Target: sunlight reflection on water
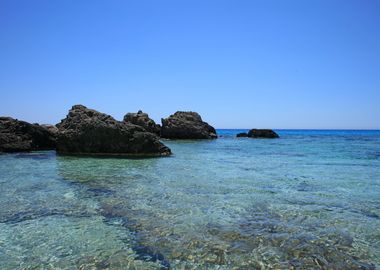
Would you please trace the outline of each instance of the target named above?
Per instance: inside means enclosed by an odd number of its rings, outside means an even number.
[[[380,158],[375,154],[379,152],[380,134],[325,134],[298,132],[283,132],[278,140],[235,139],[232,135],[238,131],[220,131],[224,137],[214,141],[164,141],[174,152],[174,157],[150,159],[85,158],[56,156],[55,152],[0,155],[0,204],[8,206],[0,208],[0,269],[30,269],[34,268],[53,269],[168,269],[311,269],[372,269],[380,266]],[[347,143],[347,137],[352,136],[351,143]]]

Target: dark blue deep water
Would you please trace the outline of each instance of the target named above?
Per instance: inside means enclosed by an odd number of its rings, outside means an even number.
[[[263,139],[235,138],[235,134],[244,130],[218,130],[219,139],[210,141],[163,141],[172,149],[174,156],[167,158],[134,159],[74,157],[57,156],[54,151],[0,155],[0,269],[242,269],[380,269],[380,131],[282,130],[276,130],[282,138],[273,140]]]

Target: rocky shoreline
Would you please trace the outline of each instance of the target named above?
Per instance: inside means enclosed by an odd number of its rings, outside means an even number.
[[[145,157],[154,156],[170,156],[172,153],[170,149],[160,141],[161,138],[175,140],[214,139],[218,138],[215,128],[203,121],[200,115],[195,112],[178,111],[167,118],[161,118],[162,125],[156,124],[147,113],[140,111],[136,113],[127,113],[122,121],[118,121],[111,116],[86,107],[82,105],[74,105],[69,111],[66,117],[59,123],[55,125],[46,125],[32,124],[9,117],[0,117],[0,152],[24,152],[44,150],[55,150],[60,154],[103,156],[141,156]],[[263,138],[280,138],[273,130],[263,129],[253,129],[246,133],[239,133],[236,137]]]

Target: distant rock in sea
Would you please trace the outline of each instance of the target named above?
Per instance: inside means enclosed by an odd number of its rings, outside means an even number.
[[[127,122],[118,121],[109,115],[99,112],[95,110],[89,109],[82,105],[75,105],[69,112],[66,118],[61,121],[57,126],[59,130],[57,142],[57,152],[65,154],[79,154],[102,155],[130,155],[153,156],[167,156],[171,154],[171,150],[159,141],[159,137],[152,133],[145,130],[141,127]]]
[[[55,134],[48,129],[43,126],[36,124],[31,124],[27,122],[14,119],[10,117],[0,117],[0,152],[18,152],[29,151],[46,150],[50,150],[55,149],[56,143],[56,139]]]
[[[279,138],[279,135],[277,133],[270,129],[251,129],[248,133],[248,137],[253,138]]]
[[[201,117],[198,113],[194,112],[190,112],[178,111],[172,115],[167,118],[161,120],[162,122],[161,133],[161,137],[169,139],[213,139],[217,138],[216,130],[212,126],[205,122],[203,122]]]
[[[147,131],[153,133],[157,135],[160,135],[161,126],[160,125],[155,123],[154,120],[150,119],[148,114],[143,112],[140,110],[136,113],[127,113],[124,117],[124,122],[127,122],[132,124],[137,125],[143,128]]]
[[[238,137],[248,137],[248,133],[242,132],[244,133],[239,133],[235,136]]]

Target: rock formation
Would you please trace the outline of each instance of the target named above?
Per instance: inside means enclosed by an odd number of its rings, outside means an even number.
[[[48,150],[55,149],[56,141],[55,135],[47,129],[37,124],[32,124],[9,117],[0,117],[0,152],[20,152],[25,151]]]
[[[109,115],[101,113],[95,110],[89,109],[82,105],[74,105],[66,118],[61,121],[57,126],[59,130],[57,142],[57,152],[67,154],[115,155],[131,155],[154,156],[167,156],[171,154],[171,150],[159,141],[159,137],[145,130],[139,126],[124,122],[117,121]]]
[[[275,132],[273,130],[267,129],[251,129],[248,133],[248,137],[253,138],[279,138],[279,135]]]
[[[217,138],[216,132],[214,128],[207,123],[202,121],[201,117],[198,113],[194,112],[187,112],[179,111],[164,120],[162,118],[161,137],[171,139],[213,139]]]
[[[128,113],[124,116],[124,120],[122,121],[127,122],[136,125],[140,126],[146,130],[147,131],[153,133],[160,136],[160,132],[161,126],[157,124],[151,118],[150,119],[148,114],[141,111],[141,110],[136,113]]]
[[[55,137],[58,135],[58,130],[59,132],[58,128],[54,125],[46,124],[43,124],[39,125],[47,130]]]
[[[248,134],[244,132],[243,133],[239,133],[235,136],[238,137],[248,137]]]

